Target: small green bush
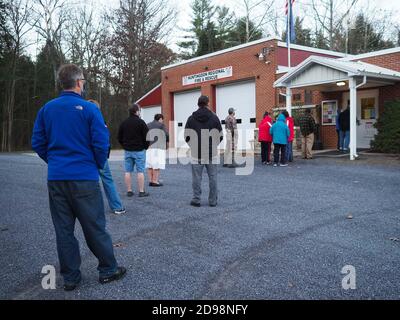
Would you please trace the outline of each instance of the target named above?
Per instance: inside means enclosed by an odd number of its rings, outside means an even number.
[[[378,131],[374,141],[372,141],[372,149],[379,152],[388,153],[393,153],[400,154],[400,99],[395,101],[387,102],[385,105],[383,113],[380,116],[375,126]]]

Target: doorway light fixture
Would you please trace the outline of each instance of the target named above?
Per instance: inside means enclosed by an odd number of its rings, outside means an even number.
[[[346,82],[342,81],[338,82],[335,84],[339,87],[345,86],[346,84]]]

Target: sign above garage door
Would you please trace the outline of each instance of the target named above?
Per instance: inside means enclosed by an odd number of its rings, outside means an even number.
[[[183,77],[182,80],[183,86],[202,83],[204,82],[216,80],[225,78],[232,77],[233,73],[233,68],[234,67],[231,66],[227,67],[196,74]]]

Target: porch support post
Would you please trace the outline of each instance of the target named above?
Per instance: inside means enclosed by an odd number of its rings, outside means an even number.
[[[286,90],[286,109],[290,116],[292,116],[292,91],[290,87],[287,87]]]
[[[357,95],[356,80],[354,77],[350,77],[349,81],[350,93],[350,160],[355,160],[357,156]]]

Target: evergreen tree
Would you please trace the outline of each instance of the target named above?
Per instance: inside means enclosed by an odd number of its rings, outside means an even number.
[[[191,6],[192,10],[192,22],[191,20],[192,27],[187,31],[191,33],[190,35],[183,37],[187,40],[178,43],[178,46],[184,50],[180,56],[185,59],[206,54],[215,51],[216,35],[217,34],[216,27],[213,21],[217,9],[212,5],[211,0],[194,0]]]
[[[314,43],[312,37],[311,30],[306,28],[303,28],[303,22],[304,18],[300,20],[300,17],[296,17],[295,22],[295,30],[296,38],[295,43],[299,45],[302,45],[312,47]],[[286,41],[286,38],[287,34],[286,29],[283,33],[282,37],[283,41],[287,42]]]
[[[316,48],[329,50],[329,45],[328,41],[324,35],[322,31],[318,30],[320,31],[316,31],[313,38],[313,42],[312,46]]]
[[[372,23],[368,22],[365,16],[361,12],[356,18],[355,25],[354,29],[349,30],[349,54],[359,54],[389,48],[394,47],[394,43],[390,41],[384,39],[384,35],[381,33],[376,31]],[[341,34],[342,44],[345,40],[345,35]],[[344,47],[343,43],[341,47]]]
[[[372,143],[372,147],[374,150],[386,153],[395,153],[400,154],[400,100],[388,102],[385,105],[383,113],[379,118],[375,126],[377,127],[378,133],[375,137],[375,139]]]
[[[246,20],[246,19],[247,18],[244,17],[237,19],[235,28],[233,31],[231,35],[233,45],[239,45],[247,42]],[[249,24],[249,33],[251,36],[249,40],[249,41],[253,41],[261,39],[263,37],[263,33],[261,29],[257,29],[254,22],[250,21]]]

